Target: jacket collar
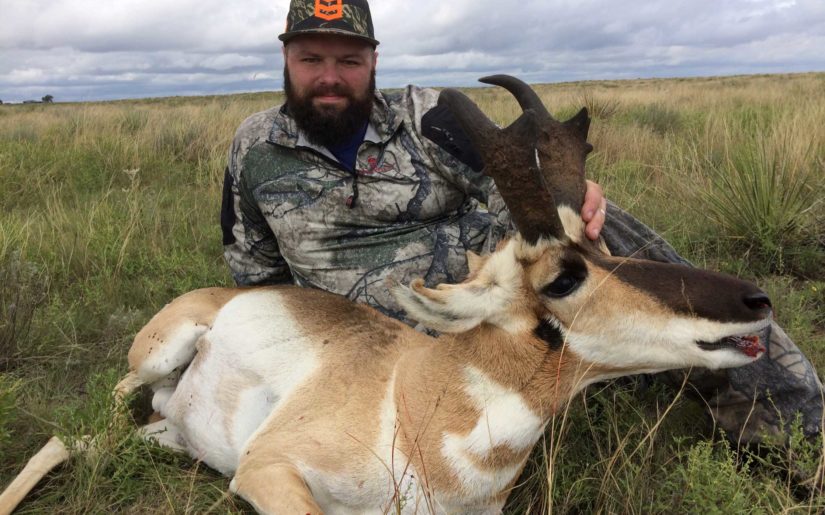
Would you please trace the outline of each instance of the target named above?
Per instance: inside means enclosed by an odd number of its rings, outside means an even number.
[[[402,122],[402,118],[395,113],[382,93],[376,90],[368,128],[364,140],[379,143],[386,143],[394,134]],[[288,113],[285,103],[277,111],[268,139],[271,143],[290,148],[294,148],[299,146],[312,148],[322,153],[326,153],[326,149],[320,148],[308,142],[303,133],[299,130],[295,121]]]

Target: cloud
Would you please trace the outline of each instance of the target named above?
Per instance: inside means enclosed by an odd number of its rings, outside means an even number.
[[[412,82],[427,85],[470,85],[482,74],[494,72],[516,73],[530,82],[653,76],[709,75],[753,72],[825,70],[825,2],[818,0],[689,0],[612,2],[607,0],[450,0],[373,0],[372,9],[379,45],[379,86],[393,87]],[[16,101],[52,93],[58,101],[280,89],[280,42],[288,1],[248,0],[242,3],[206,0],[29,0],[22,2],[4,1],[0,23],[0,99]]]
[[[282,26],[286,11],[286,5],[272,6],[267,2],[257,1],[240,4],[214,0],[112,0],[106,3],[95,0],[28,0],[3,7],[3,17],[0,23],[0,48],[48,50],[59,47],[69,47],[83,52],[100,53],[115,51],[207,51],[216,52],[244,50],[262,51],[265,42],[274,47],[274,37]]]

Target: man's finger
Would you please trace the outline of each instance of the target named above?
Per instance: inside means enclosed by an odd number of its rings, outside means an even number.
[[[604,225],[606,217],[606,207],[607,203],[605,198],[602,196],[599,207],[589,222],[587,222],[585,231],[588,238],[594,240],[598,239],[600,232]]]
[[[604,195],[601,187],[593,181],[587,180],[586,183],[587,186],[585,194],[584,202],[582,206],[581,216],[584,221],[589,223],[596,215],[601,207],[604,199]]]

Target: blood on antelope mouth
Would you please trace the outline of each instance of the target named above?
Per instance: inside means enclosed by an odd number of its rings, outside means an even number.
[[[766,326],[766,328],[758,334],[737,335],[725,337],[714,342],[709,342],[699,341],[698,344],[701,349],[712,351],[727,348],[732,349],[754,358],[767,351],[765,345],[761,342],[768,341],[770,333],[770,326]]]

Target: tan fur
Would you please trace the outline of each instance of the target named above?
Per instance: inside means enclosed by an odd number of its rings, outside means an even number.
[[[239,471],[233,480],[232,485],[233,491],[242,493],[245,499],[249,502],[261,513],[269,513],[268,508],[271,504],[272,499],[278,499],[278,513],[291,514],[319,515],[323,512],[313,498],[311,493],[294,465],[287,463],[273,462],[264,467],[254,469],[254,475]]]
[[[243,288],[206,288],[193,291],[178,297],[158,313],[135,337],[133,344],[128,353],[129,369],[134,370],[139,368],[141,363],[151,354],[166,343],[170,332],[179,326],[182,321],[188,320],[198,325],[211,326],[219,309],[235,296],[243,291]]]
[[[469,273],[468,275],[468,279],[472,278],[476,272],[482,268],[487,259],[487,258],[479,255],[471,251],[467,251],[466,254]]]

